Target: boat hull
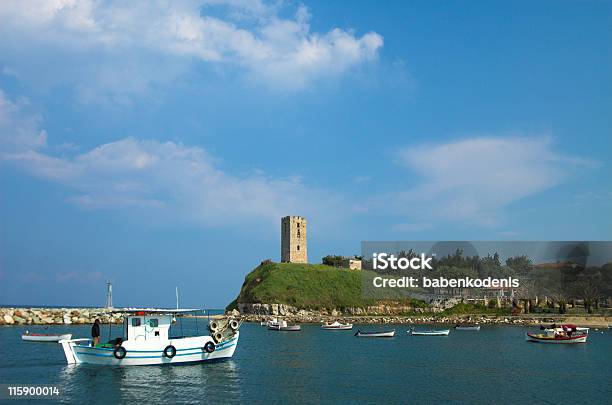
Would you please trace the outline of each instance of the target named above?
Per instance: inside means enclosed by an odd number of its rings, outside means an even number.
[[[413,330],[406,332],[413,336],[448,336],[450,331],[450,330],[429,331],[411,331]]]
[[[122,360],[115,357],[113,348],[99,347],[91,347],[88,339],[65,340],[60,341],[69,364],[77,364],[81,363],[103,365],[123,366],[154,365],[176,364],[202,362],[231,358],[236,350],[239,336],[239,331],[232,338],[226,341],[215,345],[215,349],[211,354],[202,349],[206,343],[214,340],[209,336],[203,336],[179,339],[173,339],[156,345],[154,341],[149,347],[142,347],[130,350],[130,346],[126,346],[126,355]],[[170,359],[164,355],[164,350],[167,345],[173,345],[176,349],[176,355]]]
[[[301,326],[299,325],[291,325],[289,326],[280,326],[276,327],[274,326],[270,326],[269,325],[268,330],[277,331],[301,331]]]
[[[70,334],[55,335],[33,334],[25,334],[21,337],[23,341],[47,342],[59,342],[60,340],[71,339],[72,335]]]
[[[586,343],[588,335],[586,334],[579,335],[568,337],[552,337],[540,334],[528,333],[526,335],[526,340],[532,342],[554,344],[567,344],[582,343]]]
[[[324,325],[320,328],[327,330],[351,330],[353,327],[353,325],[348,325],[334,326],[330,326]]]
[[[480,326],[479,325],[477,326],[457,326],[454,328],[455,330],[464,331],[478,331],[480,330]]]
[[[358,331],[355,335],[356,337],[360,337],[381,338],[387,338],[394,337],[395,333],[395,331],[380,332],[374,332],[370,333],[366,332],[362,332]]]

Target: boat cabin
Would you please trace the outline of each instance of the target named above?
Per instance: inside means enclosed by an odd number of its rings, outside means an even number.
[[[133,313],[125,317],[124,322],[124,339],[132,341],[147,340],[159,340],[163,341],[169,339],[169,330],[173,320],[173,316],[169,314],[154,314],[143,312],[139,312]]]

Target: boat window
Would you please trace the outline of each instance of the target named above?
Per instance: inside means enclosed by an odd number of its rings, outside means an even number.
[[[132,326],[133,327],[137,327],[141,325],[141,319],[139,318],[132,318],[131,322]]]
[[[152,327],[158,327],[159,325],[158,319],[154,318],[147,321],[149,322],[149,326]]]

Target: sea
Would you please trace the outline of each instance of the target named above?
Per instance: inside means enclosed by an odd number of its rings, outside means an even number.
[[[592,330],[587,344],[553,345],[526,342],[525,334],[530,328],[506,326],[483,326],[480,331],[451,331],[448,337],[409,336],[406,325],[356,325],[353,331],[329,331],[312,324],[302,325],[302,332],[269,331],[258,324],[246,323],[241,326],[240,340],[234,358],[222,362],[184,365],[114,367],[87,365],[67,365],[60,344],[24,342],[19,338],[26,329],[32,332],[71,332],[74,338],[89,336],[90,325],[49,326],[0,326],[0,384],[22,385],[31,384],[56,385],[62,389],[59,398],[35,400],[40,403],[55,401],[65,403],[145,403],[292,404],[425,404],[438,403],[461,404],[612,404],[612,330]],[[363,331],[396,329],[395,338],[356,338],[353,333],[359,328]],[[196,333],[194,319],[183,319],[183,334]],[[122,328],[114,327],[109,337],[119,336]],[[102,336],[106,337],[108,326],[102,325]],[[198,328],[201,333],[203,323],[200,319]]]

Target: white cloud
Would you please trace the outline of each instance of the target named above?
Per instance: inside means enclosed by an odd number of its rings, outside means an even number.
[[[41,140],[42,131],[38,129],[38,119],[29,115],[0,92],[0,163],[9,164],[34,176],[63,184],[75,193],[69,200],[86,209],[117,209],[134,208],[160,218],[165,217],[172,221],[182,220],[203,225],[221,225],[253,220],[265,220],[276,225],[279,217],[294,213],[325,218],[339,212],[339,196],[307,187],[298,177],[274,178],[258,172],[241,176],[229,174],[220,168],[219,161],[202,148],[174,142],[162,142],[154,140],[141,140],[129,137],[105,144],[88,151],[60,157],[51,155],[57,148],[46,145],[46,135]]]
[[[399,162],[418,176],[415,185],[385,198],[395,201],[394,208],[417,219],[426,221],[455,220],[470,223],[494,225],[498,223],[503,209],[512,203],[547,190],[562,183],[579,168],[594,165],[592,161],[563,155],[557,151],[550,136],[482,136],[447,143],[423,145],[401,149],[399,153]]]
[[[166,2],[162,1],[98,2],[93,0],[9,1],[0,3],[0,48],[3,70],[13,72],[18,77],[37,85],[73,84],[85,100],[93,99],[103,93],[116,102],[147,91],[154,85],[170,83],[190,69],[195,61],[219,66],[223,71],[228,67],[236,67],[251,77],[273,88],[285,90],[300,90],[322,77],[340,74],[362,63],[376,59],[384,41],[379,34],[372,32],[359,36],[350,31],[332,27],[328,32],[319,33],[311,31],[309,14],[304,6],[299,6],[292,18],[280,17],[279,7],[258,1],[194,1]],[[45,66],[45,72],[41,74],[40,66]],[[219,10],[213,6],[224,6]]]

